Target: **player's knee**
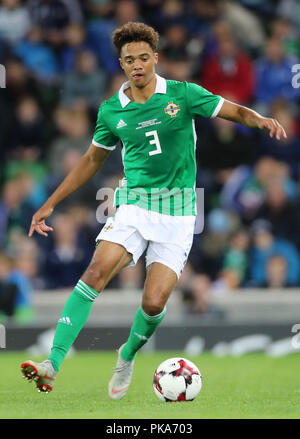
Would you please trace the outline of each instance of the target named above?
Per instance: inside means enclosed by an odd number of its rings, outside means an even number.
[[[95,290],[99,292],[103,289],[106,283],[106,280],[107,276],[103,269],[96,263],[91,263],[86,270],[83,276],[82,275],[82,280],[88,285]]]
[[[164,300],[161,298],[155,298],[151,299],[144,299],[142,303],[142,307],[145,313],[152,316],[155,315],[159,314],[163,311],[165,304]]]

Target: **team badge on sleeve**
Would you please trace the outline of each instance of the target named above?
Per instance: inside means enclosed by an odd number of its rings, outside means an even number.
[[[169,102],[167,106],[164,110],[166,114],[170,115],[171,117],[175,117],[180,110],[180,107],[177,105],[172,101],[170,102]]]

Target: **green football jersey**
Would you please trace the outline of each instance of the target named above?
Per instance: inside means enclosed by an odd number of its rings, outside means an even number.
[[[221,96],[214,95],[202,87],[192,83],[168,80],[156,75],[157,80],[155,92],[144,104],[131,101],[124,92],[129,86],[129,82],[124,83],[119,92],[100,105],[93,141],[95,146],[110,150],[114,149],[119,139],[122,143],[122,154],[125,176],[115,194],[115,205],[128,204],[135,204],[143,208],[170,215],[195,215],[195,193],[196,163],[195,156],[196,136],[194,124],[194,117],[199,116],[210,118],[217,116],[224,100]]]

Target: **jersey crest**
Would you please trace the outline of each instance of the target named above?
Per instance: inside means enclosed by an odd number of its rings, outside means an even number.
[[[180,106],[176,104],[172,101],[170,102],[169,102],[167,106],[164,110],[164,112],[173,118],[174,116],[175,118],[177,114],[180,110]]]
[[[108,223],[110,224],[106,224],[103,229],[104,232],[106,232],[113,229],[114,228],[114,224],[112,223]]]

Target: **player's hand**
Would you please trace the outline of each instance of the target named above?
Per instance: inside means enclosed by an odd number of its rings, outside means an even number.
[[[46,225],[45,222],[46,218],[48,218],[51,214],[53,212],[53,208],[44,206],[42,206],[33,216],[28,236],[31,237],[35,231],[39,234],[47,237],[49,231],[53,231],[53,228]]]
[[[284,129],[280,123],[275,119],[269,118],[261,118],[258,122],[258,128],[262,129],[266,129],[269,130],[269,134],[271,138],[276,137],[277,140],[286,139],[287,139],[287,135]]]

